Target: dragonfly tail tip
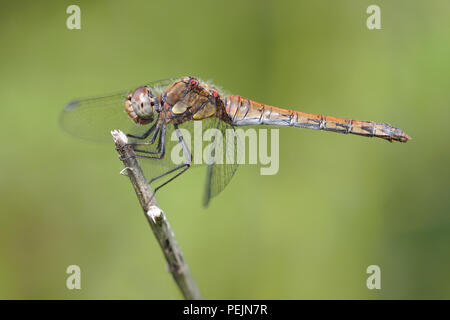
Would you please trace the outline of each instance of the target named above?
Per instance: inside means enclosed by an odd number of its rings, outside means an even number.
[[[404,134],[404,141],[402,142],[407,142],[408,141],[413,139],[408,135],[405,133]]]

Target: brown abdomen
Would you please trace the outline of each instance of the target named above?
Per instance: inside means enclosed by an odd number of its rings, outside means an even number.
[[[289,126],[319,130],[331,131],[345,134],[349,133],[364,136],[382,138],[391,141],[396,141],[405,142],[411,139],[408,135],[401,130],[388,124],[378,123],[371,121],[363,121],[312,114],[284,109],[262,104],[239,96],[229,96],[224,99],[227,113],[231,119],[232,123],[237,126],[254,125],[265,124],[263,125],[285,126]]]

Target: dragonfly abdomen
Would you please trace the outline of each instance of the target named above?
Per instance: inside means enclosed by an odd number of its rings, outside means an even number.
[[[330,131],[347,134],[349,133],[369,137],[377,137],[392,141],[406,142],[411,138],[400,129],[387,124],[370,121],[364,121],[333,117],[307,113],[284,109],[262,104],[239,96],[229,96],[224,99],[227,113],[231,119],[232,123],[237,126],[254,125],[290,126],[318,130]]]

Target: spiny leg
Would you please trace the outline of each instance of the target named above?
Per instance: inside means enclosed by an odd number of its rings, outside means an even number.
[[[157,146],[155,150],[156,151],[138,149],[134,149],[135,152],[147,154],[160,154],[165,146],[166,127],[164,124],[159,131],[158,145]],[[150,141],[149,143],[144,143],[134,144],[134,146],[143,145],[150,145],[154,143],[154,141]]]
[[[120,158],[122,161],[128,158],[135,157],[145,158],[152,159],[160,159],[164,156],[165,148],[165,126],[163,126],[157,125],[155,129],[154,133],[150,141],[146,143],[128,143],[121,147],[122,148],[126,146],[132,146],[134,151],[137,153],[152,154],[160,154],[157,156],[147,156],[139,154],[137,154],[130,156],[126,158]],[[160,135],[159,136],[158,145],[155,151],[135,149],[136,144],[137,145],[149,145],[153,144],[159,131],[161,131]]]
[[[138,153],[151,154],[157,154],[157,156],[149,156],[140,154],[136,154],[136,156],[140,158],[153,159],[161,159],[164,157],[165,153],[165,144],[166,130],[166,126],[162,126],[160,132],[159,138],[158,141],[158,145],[155,151],[142,150],[138,149],[134,149],[134,151]]]
[[[181,170],[172,177],[158,186],[154,189],[152,198],[149,200],[151,201],[156,192],[161,188],[167,184],[172,181],[183,173],[188,169],[189,169],[192,163],[192,155],[179,129],[177,125],[174,125],[176,134],[177,134],[180,143],[182,147],[186,162],[164,173],[152,178],[149,182],[149,184],[169,174]],[[164,143],[163,146],[164,149]]]
[[[184,163],[162,174],[152,178],[149,182],[150,183],[169,174],[178,170],[182,169],[182,170],[172,177],[154,189],[154,193],[163,186],[173,180],[180,175],[190,167],[190,164],[186,163]]]
[[[190,168],[190,164],[184,164],[180,166],[176,169],[181,169],[182,167],[182,170],[180,171],[172,177],[154,189],[152,197],[150,200],[151,201],[158,190],[176,178],[186,171]]]
[[[127,145],[134,145],[132,146],[141,145],[151,145],[155,142],[156,138],[162,127],[166,127],[165,126],[160,124],[161,123],[156,123],[154,126],[153,133],[151,139],[147,142],[131,142]]]
[[[177,125],[174,125],[176,134],[177,134],[180,145],[181,144],[186,162],[162,174],[152,178],[149,183],[153,183],[152,182],[169,174],[183,168],[184,166],[190,167],[192,162],[192,156],[188,146],[186,144],[182,135],[181,131],[179,130]],[[164,185],[169,181],[168,181],[160,186],[156,188],[158,188]],[[170,179],[170,181],[175,177],[179,175],[178,173],[177,175]]]
[[[123,148],[127,146],[132,146],[134,151],[136,152],[150,154],[159,154],[161,151],[162,146],[161,142],[162,134],[160,134],[157,148],[155,151],[135,149],[135,146],[140,145],[152,145],[155,141],[157,136],[161,129],[162,128],[164,128],[164,134],[165,132],[165,128],[164,124],[162,127],[159,123],[155,125],[154,124],[153,134],[149,142],[140,142],[142,143],[136,142],[131,142],[124,145],[120,148]],[[121,160],[126,160],[122,158],[121,158]],[[154,157],[148,157],[151,158],[156,158]],[[145,157],[143,156],[138,156],[141,157]],[[133,157],[135,156],[131,156],[129,157]]]
[[[146,139],[155,128],[157,124],[157,122],[155,122],[149,129],[140,136],[138,136],[130,134],[126,134],[127,137],[142,140]]]

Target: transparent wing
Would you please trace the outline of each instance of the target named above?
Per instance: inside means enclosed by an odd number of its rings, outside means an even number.
[[[119,129],[128,134],[140,135],[147,130],[152,124],[142,126],[135,124],[133,120],[126,114],[124,107],[124,103],[129,92],[137,88],[136,87],[129,90],[110,95],[83,99],[73,101],[66,105],[60,116],[60,124],[63,130],[76,137],[86,140],[101,142],[111,142],[110,130]],[[148,83],[149,86],[163,90],[166,87],[172,83],[176,79],[166,79]]]
[[[212,125],[215,129],[212,137],[210,147],[206,149],[206,153],[209,158],[207,161],[208,166],[207,169],[205,189],[203,206],[208,206],[210,199],[220,193],[228,184],[231,180],[238,167],[238,165],[241,161],[243,149],[241,143],[232,126],[223,121],[219,121],[216,119],[211,119]]]
[[[192,155],[192,168],[207,166],[206,179],[204,198],[204,206],[207,206],[211,198],[219,194],[228,184],[231,180],[240,162],[241,156],[243,152],[239,145],[241,141],[232,126],[217,119],[212,118],[199,121],[189,121],[179,125],[182,136]],[[175,168],[186,161],[183,152],[182,147],[175,132],[173,124],[169,123],[166,127],[165,152],[165,156],[160,159],[139,159],[141,165],[148,179],[162,174],[170,170]],[[151,146],[143,146],[149,150],[156,149],[156,143]],[[165,181],[169,176],[155,182],[155,186]]]
[[[154,159],[139,157],[138,160],[148,180],[149,180],[179,166],[180,165],[186,163],[186,159],[184,155],[182,147],[175,132],[174,124],[168,123],[165,128],[166,131],[164,145],[165,149],[165,153],[163,157],[159,159]],[[188,121],[178,126],[182,133],[184,140],[193,156],[193,168],[203,164],[194,152],[195,150],[199,150],[198,145],[194,150],[194,143],[195,131],[194,121]],[[136,146],[134,149],[148,151],[156,151],[161,130],[154,144],[150,145],[146,145]],[[155,182],[155,186],[156,186],[168,179],[172,175],[170,175]],[[158,155],[147,154],[141,152],[137,152],[138,155],[148,156],[153,157]],[[129,139],[132,141],[135,139]]]

